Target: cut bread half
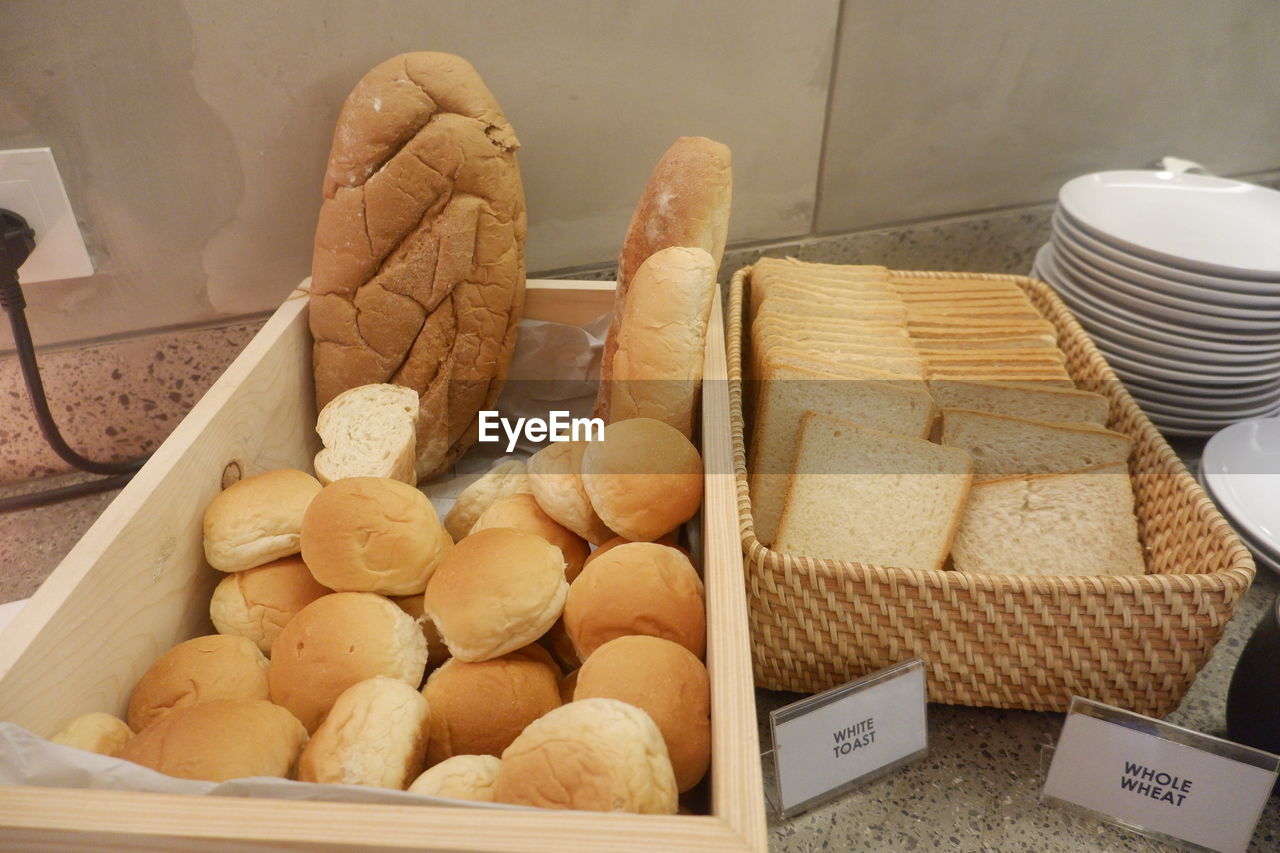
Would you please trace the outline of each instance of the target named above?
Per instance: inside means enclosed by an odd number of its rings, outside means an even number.
[[[948,553],[970,486],[971,464],[966,452],[921,440],[869,429],[851,422],[809,412],[802,418],[793,474],[789,478],[773,549],[779,552],[810,557],[845,560],[903,568],[940,569]]]
[[[973,457],[975,480],[982,480],[1029,474],[1053,473],[1127,462],[1134,440],[1123,433],[1072,423],[1047,422],[963,409],[944,409],[942,413],[941,440],[943,444],[963,448]]]
[[[1134,511],[1134,497],[1126,465],[1116,463],[1084,469],[1047,474],[1017,476],[974,483],[952,547],[953,565],[956,571],[1024,575],[1140,575],[1146,571]]]
[[[351,477],[373,477],[390,478],[416,486],[416,436],[419,411],[419,393],[413,389],[393,384],[368,384],[349,389],[337,395],[326,404],[317,418],[316,431],[325,447],[315,455],[314,468],[317,479],[324,484]]]

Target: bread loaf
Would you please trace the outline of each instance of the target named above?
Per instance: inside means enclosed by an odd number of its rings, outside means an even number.
[[[627,294],[636,271],[655,252],[671,246],[697,247],[706,251],[711,257],[714,278],[721,262],[726,241],[732,194],[731,155],[727,146],[703,137],[680,137],[664,154],[652,172],[630,222],[619,258],[613,317],[602,354],[601,377],[603,387],[613,376],[613,362]],[[611,420],[607,396],[597,396],[596,415]]]
[[[526,219],[520,175],[515,156],[518,142],[499,105],[470,64],[450,54],[421,52],[398,55],[373,68],[353,89],[339,114],[325,177],[313,257],[310,311],[317,404],[321,408],[342,391],[360,385],[389,382],[415,389],[420,395],[416,469],[421,481],[443,472],[476,439],[478,410],[492,408],[502,386],[523,305]]]
[[[418,394],[412,389],[385,383],[360,386],[344,391],[326,404],[318,416],[316,430],[325,448],[316,454],[313,465],[318,480],[324,485],[346,477],[364,476],[391,478],[416,486],[416,438],[419,409]]]

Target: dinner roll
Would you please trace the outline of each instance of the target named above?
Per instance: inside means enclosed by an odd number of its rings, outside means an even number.
[[[653,543],[637,542],[615,547],[586,567],[570,588],[564,611],[565,627],[580,657],[585,661],[600,646],[617,637],[634,634],[656,636],[677,642],[701,658],[705,652],[706,628],[703,584],[688,558],[677,549]]]
[[[298,764],[298,780],[310,782],[363,785],[403,790],[421,771],[430,715],[428,702],[415,688],[398,679],[379,676],[354,684],[339,696],[328,715],[305,746]]]
[[[353,684],[381,675],[396,678],[417,689],[423,678],[427,656],[426,641],[416,621],[388,599],[372,593],[341,592],[324,596],[309,604],[287,624],[276,641],[268,673],[271,700],[289,709],[309,731],[315,731],[340,694]]]
[[[650,541],[673,530],[693,516],[701,504],[703,489],[702,461],[694,445],[676,429],[663,422],[648,418],[633,418],[612,423],[605,428],[603,441],[589,442],[582,459],[582,479],[593,508],[606,525],[620,535],[634,541]]]
[[[215,700],[177,709],[134,737],[118,756],[171,776],[217,782],[252,776],[288,777],[307,736],[306,728],[285,709],[266,700]]]
[[[303,515],[307,507],[322,487],[318,480],[303,471],[281,468],[241,479],[217,494],[206,509],[203,520],[204,549],[207,561],[215,569],[230,572],[245,570],[300,551],[300,533]]]
[[[600,518],[592,507],[581,477],[581,464],[588,442],[584,440],[553,442],[538,450],[528,461],[529,485],[539,504],[545,512],[560,524],[592,543],[598,545],[616,536]]]
[[[675,774],[678,790],[683,793],[694,787],[705,775],[711,759],[710,681],[707,669],[699,659],[681,645],[661,638],[634,635],[615,638],[599,647],[578,671],[574,700],[598,697],[616,699],[640,708],[649,714],[663,734]]]
[[[568,589],[564,573],[564,560],[560,550],[536,534],[510,528],[488,528],[466,537],[451,550],[429,581],[424,598],[425,611],[434,622],[454,657],[470,662],[494,658],[533,642],[549,629],[561,613]]]
[[[426,765],[431,766],[457,755],[472,754],[499,755],[529,723],[561,704],[558,687],[559,671],[541,648],[533,645],[490,660],[473,662],[451,659],[432,673],[422,691],[432,710]]]
[[[455,543],[467,535],[478,518],[495,500],[509,494],[532,491],[524,460],[513,457],[504,457],[496,462],[478,479],[467,486],[458,496],[444,519],[444,526]]]
[[[566,671],[574,669],[580,666],[582,662],[564,626],[562,614],[543,636],[538,639],[537,644],[548,651],[560,669]]]
[[[560,549],[566,564],[566,579],[571,582],[581,570],[591,548],[584,539],[555,521],[542,509],[532,494],[518,493],[499,498],[477,520],[471,532],[494,527],[510,527],[535,533]]]
[[[181,643],[162,654],[140,678],[130,698],[127,715],[129,727],[138,733],[176,709],[215,699],[268,699],[267,660],[256,644],[243,637],[215,634],[193,638]]]
[[[427,662],[427,670],[434,669],[450,657],[448,649],[433,621],[425,614],[423,594],[390,598],[393,602],[414,619],[421,628],[427,644],[428,655]]]
[[[613,548],[634,541],[618,536],[606,541],[593,551],[584,562],[584,566],[589,564],[595,559],[603,555]],[[688,551],[679,545],[679,531],[675,530],[663,535],[652,541],[660,544],[678,548],[688,556]]]
[[[457,755],[423,772],[408,788],[409,792],[433,796],[474,801],[491,802],[493,798],[493,789],[501,762],[498,757],[490,755]]]
[[[308,603],[332,591],[317,582],[300,556],[292,555],[254,568],[228,575],[216,587],[210,602],[210,617],[218,633],[245,637],[255,643],[263,653],[269,655],[273,642],[288,621]]]
[[[301,546],[303,558],[319,583],[337,591],[372,592],[390,596],[422,593],[430,576],[452,545],[428,497],[412,485],[388,478],[350,477],[328,484],[313,500],[302,520]]]
[[[644,711],[620,701],[593,697],[563,705],[530,724],[504,752],[494,789],[495,802],[552,808],[663,814],[676,813],[677,793],[673,771],[660,730]]]
[[[55,743],[109,756],[118,756],[134,734],[125,722],[114,716],[103,712],[90,712],[74,719],[49,740]]]

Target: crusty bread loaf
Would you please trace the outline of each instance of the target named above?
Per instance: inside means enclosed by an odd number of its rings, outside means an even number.
[[[952,547],[953,564],[956,571],[1024,575],[1133,575],[1145,573],[1144,560],[1134,513],[1134,498],[1126,465],[1118,463],[1079,470],[1049,474],[1021,475],[974,483]]]
[[[966,452],[919,439],[868,429],[849,422],[808,412],[803,419],[794,465],[783,504],[773,548],[783,553],[908,568],[939,569],[943,565],[970,487],[972,466]]]
[[[613,698],[641,708],[655,721],[664,736],[680,792],[688,791],[704,777],[711,760],[710,681],[707,669],[699,659],[683,646],[665,639],[640,635],[617,637],[596,649],[579,670],[573,697],[575,701],[595,697]]]
[[[396,678],[378,676],[353,684],[338,697],[328,715],[306,744],[298,761],[298,780],[306,782],[364,785],[402,790],[421,772],[430,716],[429,703],[414,687]]]
[[[118,756],[135,734],[123,720],[103,712],[90,712],[74,719],[51,738],[51,742],[109,756]]]
[[[271,701],[289,709],[311,732],[317,728],[339,696],[351,685],[379,675],[397,678],[416,688],[421,683],[427,660],[426,642],[416,621],[385,597],[370,593],[342,592],[325,596],[309,604],[287,624],[276,641],[268,673]]]
[[[369,71],[348,96],[338,117],[325,177],[313,257],[310,312],[317,405],[322,408],[341,391],[360,385],[391,382],[418,391],[421,411],[416,446],[418,479],[426,481],[447,469],[477,437],[477,411],[492,408],[503,383],[524,301],[526,214],[516,152],[519,144],[498,103],[469,63],[450,54],[421,52],[394,56]]]
[[[451,551],[429,580],[424,599],[425,612],[434,622],[455,659],[479,662],[500,656],[531,643],[544,634],[560,616],[568,590],[562,551],[536,534],[522,530],[498,527],[481,530],[464,538]]]
[[[494,786],[501,764],[499,757],[488,755],[456,755],[424,771],[408,788],[408,792],[438,797],[492,803]]]
[[[601,381],[599,394],[608,400],[606,408],[610,422],[641,416],[664,421],[691,439],[702,376],[704,350],[712,300],[717,292],[714,259],[704,249],[675,246],[654,252],[637,270],[629,288],[617,331],[610,377]]]
[[[453,545],[430,501],[419,489],[394,479],[369,477],[348,477],[327,485],[309,505],[302,522],[301,537],[302,557],[318,582],[333,590],[352,592],[372,592],[390,596],[422,593],[428,580]]]
[[[731,153],[727,146],[703,137],[681,137],[670,146],[652,171],[629,224],[619,258],[613,315],[602,353],[601,372],[602,384],[613,378],[613,361],[626,298],[633,278],[642,263],[658,250],[674,246],[697,247],[710,254],[715,279],[721,262],[727,235],[732,196]],[[596,415],[610,421],[607,397],[597,397]]]
[[[505,457],[495,462],[484,474],[464,488],[445,516],[444,525],[452,540],[457,542],[469,533],[476,520],[494,501],[509,494],[532,491],[524,460],[513,457]]]
[[[678,804],[674,774],[661,731],[645,711],[620,701],[606,698],[589,698],[563,705],[530,724],[503,753],[494,791],[495,802],[550,808],[674,815]]]
[[[242,571],[300,551],[300,532],[303,515],[311,500],[320,492],[322,485],[311,475],[295,469],[278,469],[243,478],[219,492],[207,506],[203,519],[204,549],[207,561],[213,568],[227,572]]]
[[[694,516],[701,504],[703,491],[703,467],[701,457],[694,445],[674,427],[652,418],[632,418],[608,424],[603,431],[603,440],[588,442],[582,458],[582,482],[595,512],[611,530],[633,541],[650,541],[670,532]]]
[[[174,777],[218,782],[250,776],[288,777],[307,738],[307,731],[289,711],[266,700],[215,700],[177,709],[133,737],[118,756]]]
[[[462,754],[483,754],[499,756],[527,725],[561,704],[558,686],[559,670],[540,647],[532,645],[486,661],[473,662],[451,659],[431,674],[422,691],[432,710],[427,753],[427,767]]]
[[[176,709],[215,699],[268,699],[267,660],[255,643],[243,637],[215,634],[189,639],[168,650],[153,663],[138,681],[130,698],[127,716],[129,727],[139,733]]]
[[[361,476],[391,478],[416,486],[416,439],[419,410],[418,394],[414,389],[392,384],[382,383],[360,386],[343,391],[327,403],[318,415],[316,431],[325,447],[316,454],[313,464],[317,479],[324,485],[345,477]]]
[[[961,409],[944,409],[942,415],[941,442],[967,450],[973,456],[975,481],[1024,474],[1053,473],[1127,461],[1134,440],[1127,435],[1085,424],[1044,422]]]
[[[244,637],[255,643],[265,655],[270,655],[272,645],[287,622],[308,604],[332,591],[317,582],[301,557],[294,555],[243,571],[227,575],[216,587],[210,602],[210,617],[218,633]]]

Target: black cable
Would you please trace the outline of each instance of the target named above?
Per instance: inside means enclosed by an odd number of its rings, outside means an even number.
[[[50,411],[38,367],[34,346],[25,314],[26,303],[18,278],[18,270],[34,248],[34,233],[20,215],[0,208],[0,305],[9,316],[18,360],[37,421],[44,438],[59,457],[81,471],[108,476],[105,480],[87,482],[0,500],[0,513],[28,508],[123,486],[146,461],[146,457],[122,462],[99,462],[88,459],[75,451],[64,440]]]

